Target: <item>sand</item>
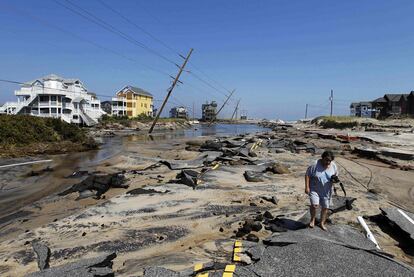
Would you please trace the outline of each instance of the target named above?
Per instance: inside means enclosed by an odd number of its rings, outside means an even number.
[[[308,165],[320,156],[309,153],[275,153],[262,146],[257,149],[258,159],[280,162],[289,167],[291,173],[280,175],[267,173],[265,182],[252,183],[245,180],[243,174],[245,170],[256,170],[255,165],[222,166],[205,174],[196,189],[180,184],[168,183],[180,171],[171,171],[165,165],[138,174],[130,171],[143,169],[161,159],[180,160],[189,160],[200,156],[199,152],[185,150],[185,139],[176,139],[166,142],[142,142],[130,143],[117,154],[94,165],[88,166],[88,170],[109,173],[125,170],[129,189],[111,189],[105,195],[105,199],[83,199],[75,202],[76,194],[59,197],[54,193],[82,179],[71,179],[47,190],[43,187],[37,195],[24,197],[23,214],[0,226],[0,275],[5,276],[20,276],[38,270],[30,243],[34,241],[42,241],[52,249],[51,265],[55,266],[86,257],[96,256],[100,253],[116,250],[118,255],[114,262],[114,269],[117,276],[141,275],[144,266],[161,265],[171,269],[180,270],[192,267],[196,263],[214,260],[226,262],[230,259],[234,232],[242,221],[260,212],[269,211],[274,215],[297,219],[308,210],[308,198],[304,191],[304,173]],[[357,215],[375,215],[380,213],[379,207],[389,206],[394,202],[408,210],[414,211],[413,182],[414,172],[395,169],[381,162],[359,158],[348,152],[337,158],[341,179],[346,186],[348,195],[356,198],[353,210],[336,213],[331,218],[334,224],[347,224],[358,227]],[[382,248],[402,261],[413,264],[413,258],[395,245],[396,241],[372,222],[368,223]],[[125,194],[128,190],[142,187],[155,189],[161,193],[134,195]],[[276,205],[262,200],[260,196],[275,196],[281,201]],[[255,234],[262,238],[269,236],[271,232],[263,229]],[[332,145],[338,143],[327,140],[319,140],[320,145]],[[380,192],[376,194],[367,192],[367,186]]]

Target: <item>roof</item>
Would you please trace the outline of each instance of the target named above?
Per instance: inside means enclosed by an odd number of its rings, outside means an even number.
[[[355,107],[361,104],[359,103],[361,102],[354,102],[350,104],[350,107]]]
[[[29,86],[38,81],[39,82],[43,84],[46,81],[51,80],[60,81],[66,84],[70,84],[79,83],[83,85],[83,84],[79,79],[75,78],[66,78],[66,79],[55,74],[50,74],[40,78],[32,80],[32,81],[25,82],[23,85],[29,85]]]
[[[132,86],[127,86],[120,91],[121,92],[127,90],[129,90],[133,92],[135,94],[145,96],[153,97],[154,96],[150,93],[140,88]]]
[[[65,79],[55,74],[50,74],[48,75],[47,75],[42,78],[44,81],[49,80],[55,80],[62,81]]]
[[[397,102],[401,100],[401,96],[402,97],[405,99],[407,98],[408,94],[386,94],[385,93],[384,98],[388,99],[388,101],[393,102]]]
[[[383,97],[379,97],[381,98],[378,98],[372,101],[372,102],[379,103],[385,103],[388,101]]]
[[[83,100],[85,99],[81,97],[77,97],[75,98],[71,101],[77,103],[82,101]]]
[[[79,83],[83,84],[82,83],[79,79],[75,79],[69,78],[70,79],[65,79],[62,81],[66,84],[70,84]]]

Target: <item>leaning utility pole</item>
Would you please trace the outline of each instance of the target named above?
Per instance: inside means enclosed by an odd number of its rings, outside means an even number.
[[[192,118],[193,122],[195,119],[195,108],[194,110],[195,106],[194,102],[193,101],[192,116],[193,114]]]
[[[239,99],[236,106],[231,118],[232,121],[236,113],[236,115],[236,119],[237,121],[237,116],[236,112],[237,113],[238,108],[240,101],[240,99]]]
[[[193,51],[192,47],[184,61],[183,65],[179,68],[179,71],[173,82],[172,86],[170,87],[166,96],[155,119],[154,120],[151,127],[149,131],[149,135],[153,130],[157,121],[159,118],[163,110],[163,109],[167,102],[169,97],[173,90],[176,85],[177,82],[179,82],[179,78],[190,57]]]
[[[305,119],[307,119],[308,109],[308,104],[306,104],[305,113]]]
[[[331,89],[331,95],[329,99],[330,101],[330,115],[332,118],[333,112],[333,89]]]
[[[230,94],[227,98],[223,104],[220,108],[219,110],[214,116],[209,123],[208,126],[212,126],[211,125],[213,122],[217,117],[220,112],[224,107],[232,95],[235,91],[236,90],[232,90]]]

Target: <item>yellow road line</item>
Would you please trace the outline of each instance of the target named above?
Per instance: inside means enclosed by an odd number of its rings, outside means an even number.
[[[240,262],[241,260],[239,253],[242,252],[242,242],[237,240],[236,240],[234,244],[233,259],[233,261]]]
[[[236,267],[236,265],[226,265],[225,270],[223,271],[228,272],[234,272]]]
[[[195,272],[201,270],[203,268],[203,264],[201,263],[194,265],[194,270]]]

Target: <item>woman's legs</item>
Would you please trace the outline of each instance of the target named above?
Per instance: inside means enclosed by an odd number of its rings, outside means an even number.
[[[326,208],[322,207],[321,210],[321,224],[320,224],[322,229],[326,231],[327,230],[326,226],[326,222],[328,215],[328,208]]]
[[[309,227],[312,228],[315,226],[316,214],[316,210],[318,206],[319,205],[312,205],[312,203],[310,207],[311,221],[310,219]]]
[[[311,219],[309,225],[310,228],[312,228],[315,226],[316,212],[317,207],[318,209],[319,203],[319,196],[315,191],[311,191],[309,195],[310,199],[310,209]]]

